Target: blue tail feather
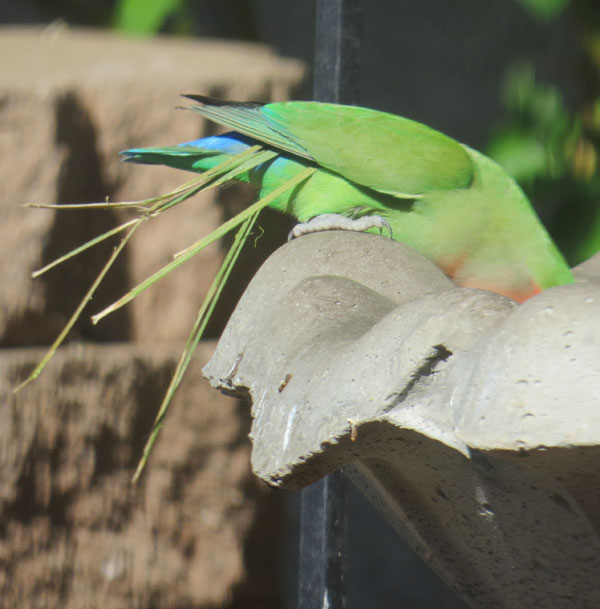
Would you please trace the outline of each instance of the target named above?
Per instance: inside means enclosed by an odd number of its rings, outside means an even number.
[[[173,146],[149,148],[134,148],[126,150],[120,153],[124,161],[142,164],[159,164],[190,171],[201,172],[218,165],[229,157],[243,152],[256,143],[250,138],[240,134],[232,132],[226,134],[199,139]]]
[[[124,161],[129,162],[159,164],[165,163],[165,157],[193,157],[200,158],[217,154],[235,155],[244,151],[256,142],[250,138],[233,132],[226,134],[204,138],[182,143],[174,146],[146,148],[133,148],[120,152]]]

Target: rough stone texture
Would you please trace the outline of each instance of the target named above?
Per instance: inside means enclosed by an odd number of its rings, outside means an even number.
[[[114,247],[114,242],[101,246],[32,284],[30,272],[101,232],[117,225],[127,214],[102,211],[59,212],[22,209],[21,204],[28,201],[61,203],[112,200],[133,200],[164,193],[189,179],[189,174],[166,168],[120,164],[117,151],[130,147],[175,144],[215,131],[195,113],[175,110],[176,105],[187,105],[179,93],[195,92],[240,99],[284,100],[303,77],[303,66],[294,60],[278,58],[265,46],[230,42],[160,39],[150,42],[83,30],[27,28],[0,28],[0,56],[8,58],[0,75],[0,153],[3,160],[0,170],[0,257],[7,262],[1,268],[0,345],[44,344],[51,340]],[[201,254],[134,302],[128,311],[109,318],[101,331],[84,322],[77,329],[82,338],[94,340],[169,340],[183,338],[222,255],[215,246]],[[99,310],[167,261],[175,253],[220,223],[221,211],[207,195],[187,202],[184,209],[174,209],[155,222],[147,222],[125,253],[120,269],[111,274],[93,304]],[[160,308],[162,324],[154,321]]]
[[[135,490],[129,482],[166,386],[203,296],[222,255],[218,246],[208,249],[128,307],[93,327],[85,316],[71,334],[72,345],[60,351],[43,375],[14,398],[10,391],[45,353],[35,346],[51,343],[115,245],[111,241],[32,282],[32,271],[127,218],[127,214],[103,211],[59,212],[21,208],[23,201],[75,202],[136,199],[163,193],[189,179],[191,175],[164,168],[120,164],[117,152],[128,147],[179,143],[213,131],[197,114],[175,110],[183,91],[237,98],[284,99],[304,75],[300,63],[279,58],[264,46],[220,41],[126,40],[106,33],[50,28],[0,28],[0,54],[5,60],[0,76],[0,341],[0,533],[0,607],[140,609],[238,607],[262,609],[279,606],[278,562],[280,505],[277,499],[252,477],[248,464],[248,407],[216,395],[199,376],[199,363],[195,364],[173,406],[144,478]],[[203,196],[144,225],[94,299],[90,312],[101,309],[220,222],[234,195],[240,205],[239,189],[220,195]],[[223,318],[238,295],[231,292],[220,313]],[[203,346],[197,362],[206,358],[212,346]],[[232,289],[243,290],[242,270]]]
[[[196,358],[176,400],[146,472],[136,488],[129,481],[181,348],[177,345],[149,350],[136,345],[78,346],[61,349],[47,374],[15,396],[10,393],[15,381],[41,357],[40,349],[0,351],[0,394],[3,406],[0,410],[0,595],[3,607],[62,608],[105,607],[276,607],[278,591],[273,584],[275,558],[273,544],[253,542],[268,508],[269,530],[276,534],[278,525],[272,494],[249,473],[248,407],[214,392],[202,378],[199,369],[214,347],[205,343]]]
[[[212,384],[229,393],[249,395],[253,403],[253,468],[268,483],[289,488],[302,487],[343,465],[411,546],[476,609],[553,607],[591,608],[600,606],[600,500],[598,495],[600,455],[600,275],[597,257],[582,265],[579,283],[545,291],[520,306],[496,293],[454,287],[437,268],[408,247],[374,235],[339,233],[307,235],[278,250],[256,275],[238,306],[205,372]]]

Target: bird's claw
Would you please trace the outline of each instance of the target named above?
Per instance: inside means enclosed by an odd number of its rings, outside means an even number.
[[[324,214],[315,217],[304,223],[297,224],[288,235],[288,241],[292,239],[306,234],[328,230],[348,230],[352,231],[363,232],[373,228],[378,228],[381,235],[385,228],[389,233],[391,239],[392,237],[392,230],[388,221],[380,215],[368,215],[353,219],[337,214]]]

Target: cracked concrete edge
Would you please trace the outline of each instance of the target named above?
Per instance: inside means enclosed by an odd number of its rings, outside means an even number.
[[[589,333],[574,332],[572,347],[590,367],[590,384],[582,392],[576,417],[566,398],[562,411],[555,404],[578,384],[560,355],[554,367],[548,364],[570,322],[586,326],[581,316],[589,314],[600,323],[589,298],[600,298],[600,288],[589,272],[582,283],[544,292],[521,307],[501,296],[484,291],[456,288],[434,265],[406,246],[378,236],[335,232],[305,236],[279,249],[258,272],[238,306],[205,373],[213,385],[227,392],[249,393],[253,403],[253,467],[258,475],[271,483],[284,486],[301,486],[355,459],[373,457],[398,448],[393,441],[375,442],[363,433],[374,420],[401,436],[406,429],[418,433],[423,441],[444,444],[466,455],[470,446],[483,450],[512,450],[577,442],[577,436],[590,443],[600,426],[592,426],[588,436],[579,436],[597,399],[592,386],[598,386],[592,354],[600,349],[594,338],[589,345]],[[547,399],[553,390],[539,395],[539,384],[518,384],[513,377],[536,365],[545,384],[560,383],[559,398]],[[535,414],[525,430],[518,406],[524,400]],[[567,411],[571,414],[567,425],[563,420]],[[548,306],[558,313],[547,316]],[[487,414],[481,418],[483,404]]]

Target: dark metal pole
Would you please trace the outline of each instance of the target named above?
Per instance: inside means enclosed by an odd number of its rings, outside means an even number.
[[[360,37],[362,8],[360,0],[317,0],[316,5],[315,48],[313,79],[313,98],[317,101],[350,104],[356,104],[358,100],[358,88],[357,84],[360,50]]]
[[[300,508],[300,540],[298,609],[343,609],[345,605],[345,587],[344,583],[346,526],[347,516],[347,481],[341,471],[336,471],[301,491]]]
[[[347,481],[341,472],[335,472],[301,491],[298,609],[345,609],[344,569],[347,510]],[[318,101],[353,104],[357,102],[357,80],[360,38],[361,7],[359,0],[316,0],[315,58],[314,65],[313,98]]]

